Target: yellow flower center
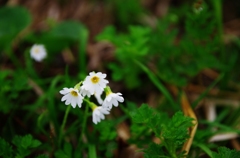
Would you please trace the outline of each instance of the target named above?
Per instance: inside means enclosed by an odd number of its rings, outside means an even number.
[[[34,53],[37,54],[40,52],[39,48],[35,48]]]
[[[79,94],[75,91],[72,91],[70,92],[72,96],[77,97],[78,95]]]
[[[96,84],[97,83],[99,82],[99,77],[95,76],[91,78],[92,83]]]

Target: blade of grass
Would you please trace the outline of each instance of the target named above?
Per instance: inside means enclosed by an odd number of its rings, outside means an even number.
[[[210,158],[212,158],[212,151],[205,145],[201,143],[197,143],[196,142],[192,143],[196,146],[197,146],[203,150]]]
[[[203,92],[192,104],[192,108],[194,109],[197,105],[208,93],[219,81],[223,78],[225,73],[221,73],[223,74],[220,74],[218,78],[206,89],[207,90]]]
[[[138,61],[136,60],[133,61],[148,75],[148,76],[152,82],[159,90],[160,91],[161,91],[168,100],[173,107],[177,106],[176,105],[175,101],[173,99],[168,91],[164,86],[152,72],[144,65]]]

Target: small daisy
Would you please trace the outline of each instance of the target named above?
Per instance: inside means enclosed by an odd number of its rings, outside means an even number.
[[[101,94],[106,86],[108,82],[105,78],[106,76],[107,75],[100,72],[96,73],[95,72],[91,72],[90,71],[89,76],[87,76],[83,82],[83,84],[81,88],[87,91],[89,91],[89,92],[91,95],[96,94]]]
[[[105,89],[106,93],[106,97],[104,101],[103,102],[102,106],[110,109],[112,108],[112,106],[113,104],[116,108],[118,105],[120,101],[121,103],[125,100],[124,99],[121,95],[123,94],[119,93],[113,93],[110,89],[110,87],[108,87]]]
[[[61,100],[61,101],[65,101],[66,106],[67,105],[71,104],[72,107],[75,108],[77,104],[80,109],[81,107],[81,105],[83,101],[83,98],[77,89],[71,88],[62,88],[64,89],[59,92],[64,95]]]
[[[30,50],[30,56],[34,59],[39,62],[43,60],[47,55],[44,45],[42,45],[38,44],[40,45],[36,44],[35,45],[34,44]]]
[[[97,107],[95,107],[93,111],[92,119],[95,124],[96,124],[102,120],[106,119],[105,118],[105,116],[103,115],[109,114],[109,109],[105,108],[101,106]]]

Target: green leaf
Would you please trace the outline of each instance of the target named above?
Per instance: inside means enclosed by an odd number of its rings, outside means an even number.
[[[59,150],[54,154],[56,158],[68,158],[72,157],[72,148],[71,144],[66,142],[64,145],[63,150]]]
[[[170,141],[174,143],[174,145],[178,146],[184,143],[189,137],[188,128],[192,126],[193,125],[192,122],[193,119],[189,117],[184,116],[182,112],[178,111],[180,112],[175,113],[171,120],[165,125],[163,125],[162,136],[165,142]]]
[[[116,50],[115,51],[116,57],[119,62],[120,63],[111,63],[107,66],[112,70],[112,78],[117,81],[122,80],[124,80],[125,83],[130,89],[135,88],[141,84],[141,80],[139,80],[139,76],[141,72],[141,70],[133,61],[133,59],[137,59],[140,61],[145,61],[147,55],[149,51],[149,46],[148,48],[147,42],[149,39],[150,28],[149,27],[137,26],[130,26],[128,29],[128,33],[123,33],[125,34],[118,33],[117,35],[115,28],[111,26],[110,26],[106,28],[105,28],[103,32],[97,36],[98,41],[99,40],[106,40],[110,42],[116,46]]]
[[[22,137],[23,136],[15,136],[12,141],[14,145],[15,145],[19,148],[27,149],[31,148],[35,148],[39,146],[40,144],[41,146],[41,142],[35,139],[33,139],[32,135],[29,134]]]
[[[163,157],[168,157],[166,156],[162,156],[165,155],[163,150],[162,147],[164,147],[160,144],[152,143],[148,146],[149,147],[143,150],[144,154],[144,158],[160,158],[160,156]]]
[[[33,139],[31,135],[27,135],[21,138],[21,146],[25,149],[29,148],[31,146],[32,142]]]
[[[73,21],[66,21],[62,22],[52,29],[49,33],[49,35],[54,37],[57,38],[68,39],[75,40],[79,40],[80,35],[81,31],[82,26],[83,27],[79,22]]]
[[[104,41],[106,40],[110,42],[114,42],[112,43],[115,44],[115,38],[114,38],[116,34],[116,31],[114,26],[107,26],[101,33],[96,36],[96,40],[100,41]]]
[[[219,147],[218,149],[218,153],[213,152],[213,157],[211,158],[239,158],[240,156],[240,151],[232,150],[229,149],[225,147]]]
[[[21,141],[22,137],[20,136],[14,136],[13,140],[12,141],[12,142],[15,146],[20,147],[21,145]]]
[[[100,135],[99,136],[100,140],[104,142],[111,140],[115,140],[117,136],[117,133],[115,129],[116,125],[116,123],[112,121],[106,121],[102,122],[100,124],[96,125],[96,129],[98,130]]]
[[[10,157],[11,158],[13,154],[13,150],[11,145],[3,139],[0,137],[0,156],[4,158],[9,158]]]
[[[0,8],[0,49],[3,48],[4,48],[5,45],[9,45],[13,39],[17,36],[17,34],[29,25],[31,21],[31,17],[29,13],[25,8],[17,6],[12,7],[6,6]]]
[[[44,44],[48,52],[59,52],[64,49],[67,48],[72,44],[85,39],[81,39],[81,35],[83,35],[86,30],[85,26],[80,23],[76,21],[64,21],[56,25],[48,31],[42,33],[42,35],[35,35],[35,34],[29,37],[29,40],[32,42]]]
[[[154,114],[154,110],[151,108],[146,104],[142,104],[140,108],[139,108],[135,111],[131,113],[131,115],[133,122],[138,123],[145,123],[149,121],[153,115]]]

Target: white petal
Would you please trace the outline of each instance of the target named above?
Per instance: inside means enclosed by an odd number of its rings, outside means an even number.
[[[118,102],[114,99],[113,98],[112,102],[115,107],[119,106],[118,105]]]
[[[69,93],[70,91],[70,89],[66,88],[62,88],[64,89],[59,92],[64,95],[65,94]]]
[[[74,109],[76,106],[76,98],[72,97],[71,98],[71,104]]]
[[[62,101],[64,101],[68,99],[69,98],[69,94],[65,95],[64,95],[61,100]]]

